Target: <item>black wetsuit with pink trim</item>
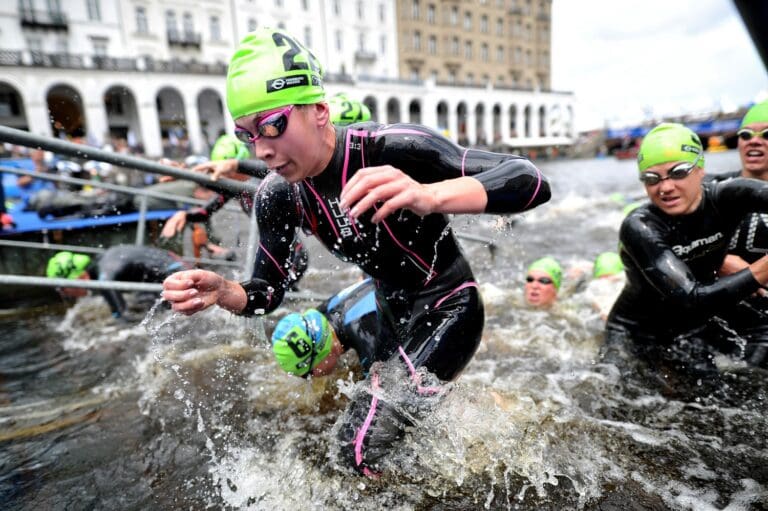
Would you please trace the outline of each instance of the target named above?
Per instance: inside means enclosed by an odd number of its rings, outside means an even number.
[[[382,361],[404,353],[412,367],[424,367],[443,381],[453,380],[471,359],[480,341],[484,320],[483,305],[471,270],[444,214],[432,214],[421,217],[408,210],[398,210],[376,226],[370,220],[374,211],[366,211],[355,221],[339,208],[339,196],[344,185],[361,168],[391,165],[420,183],[431,183],[470,175],[484,186],[488,197],[486,212],[507,214],[525,211],[547,201],[550,195],[548,182],[531,162],[521,157],[462,148],[434,131],[418,125],[398,124],[385,126],[374,123],[360,123],[336,128],[336,146],[329,165],[317,176],[292,184],[273,173],[263,180],[256,203],[260,237],[253,279],[242,284],[248,296],[248,304],[242,313],[269,312],[280,304],[289,278],[290,244],[300,229],[313,234],[341,260],[354,263],[375,280],[377,310],[381,329],[376,352]],[[353,462],[361,470],[374,462],[365,454]]]

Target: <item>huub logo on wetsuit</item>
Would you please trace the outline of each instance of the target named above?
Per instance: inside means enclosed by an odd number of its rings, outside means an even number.
[[[673,250],[676,255],[681,256],[689,254],[692,251],[702,246],[709,245],[723,239],[723,233],[717,232],[709,237],[697,239],[693,241],[687,245],[676,245],[672,247]]]

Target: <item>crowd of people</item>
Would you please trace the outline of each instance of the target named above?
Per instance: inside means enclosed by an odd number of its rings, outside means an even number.
[[[548,180],[528,159],[461,147],[429,128],[409,123],[383,125],[372,121],[364,106],[343,95],[326,99],[321,64],[311,51],[285,32],[263,28],[246,35],[232,57],[227,74],[227,106],[235,123],[235,136],[220,141],[228,150],[214,148],[210,160],[194,168],[215,178],[262,179],[256,197],[238,197],[245,212],[255,209],[260,237],[252,273],[240,283],[209,270],[176,268],[167,254],[146,265],[163,269],[141,278],[163,280],[163,297],[175,312],[190,316],[213,306],[245,316],[273,313],[307,266],[307,255],[299,235],[312,235],[337,258],[359,266],[364,278],[313,309],[288,314],[276,324],[270,340],[277,365],[294,376],[315,377],[331,374],[342,352],[356,351],[365,377],[364,389],[351,398],[337,432],[341,457],[363,475],[379,477],[382,460],[408,429],[440,402],[441,384],[456,379],[472,358],[483,336],[484,304],[470,265],[450,227],[446,214],[514,214],[535,208],[551,198]],[[706,176],[704,147],[696,133],[680,124],[662,123],[647,134],[638,150],[638,176],[649,200],[629,207],[619,232],[618,252],[601,253],[593,263],[589,280],[600,283],[619,278],[624,285],[614,303],[595,305],[606,318],[605,343],[599,357],[626,369],[626,360],[640,361],[667,393],[681,379],[717,381],[716,355],[723,354],[754,367],[768,368],[768,321],[765,292],[768,287],[768,183],[768,101],[749,109],[738,132],[742,170],[729,175]],[[525,272],[524,297],[527,306],[546,310],[556,304],[566,273],[556,259],[548,256],[532,261]],[[100,278],[107,263],[105,254],[98,263],[56,254],[48,269],[50,276]],[[206,207],[180,211],[165,225],[164,236],[176,236],[188,223],[203,223],[232,196],[215,194]],[[404,370],[416,407],[382,398],[392,365]],[[121,301],[105,294],[114,314]],[[731,327],[724,334],[722,319]]]

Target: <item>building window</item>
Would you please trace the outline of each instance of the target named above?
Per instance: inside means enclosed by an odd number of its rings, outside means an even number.
[[[434,4],[430,4],[428,5],[427,16],[427,22],[430,24],[435,24],[436,11],[435,6]]]
[[[496,27],[496,35],[500,35],[499,36],[503,35],[503,28],[504,24],[502,18],[498,18],[497,20]]]
[[[467,75],[466,82],[467,84],[472,85],[474,82],[474,76],[472,73],[468,73]]]
[[[220,21],[217,16],[212,16],[210,19],[210,33],[212,41],[221,41],[221,30]]]
[[[145,7],[136,7],[135,12],[136,29],[137,33],[144,34],[148,34],[148,22]]]
[[[92,38],[93,52],[94,56],[99,57],[106,57],[108,54],[107,48],[108,46],[108,40],[103,38],[97,38]]]
[[[173,34],[177,33],[177,27],[176,16],[174,11],[168,10],[165,15],[166,27],[167,32]]]
[[[481,46],[481,60],[484,62],[488,62],[489,58],[488,44],[484,43]]]
[[[41,53],[43,49],[42,44],[42,40],[37,37],[31,37],[27,39],[27,46],[31,52],[36,53]]]
[[[100,0],[87,0],[86,4],[88,16],[88,19],[92,21],[97,21],[101,20],[100,5]]]
[[[302,3],[302,9],[305,11],[309,10],[309,0],[302,0],[301,5]]]
[[[358,0],[357,5],[357,15],[360,20],[364,19],[364,6],[362,1]]]
[[[464,29],[467,30],[471,30],[472,28],[472,16],[470,12],[465,12],[464,19]]]
[[[410,79],[413,81],[418,81],[419,79],[419,70],[416,68],[412,68],[411,71],[410,75]]]
[[[455,27],[458,23],[458,8],[457,6],[453,6],[451,7],[450,16],[450,24]]]
[[[381,3],[380,5],[379,3],[379,19],[381,23],[384,23],[386,19],[386,8],[385,4]]]
[[[439,75],[438,71],[434,70],[432,70],[430,74],[430,77],[433,82],[437,82],[438,80]]]
[[[254,31],[258,28],[258,24],[256,19],[253,18],[249,18],[247,24],[247,30],[250,32]]]
[[[456,82],[456,71],[452,69],[448,71],[448,82],[453,84],[454,83]]]
[[[69,49],[68,38],[65,36],[61,36],[56,39],[56,53],[64,55],[69,53]]]
[[[473,54],[472,47],[472,42],[470,41],[466,41],[464,47],[464,54],[466,59],[472,59],[472,52]]]
[[[415,51],[420,51],[421,49],[421,35],[420,31],[414,31],[413,36],[412,44],[414,52]]]
[[[336,30],[334,35],[335,43],[335,47],[337,51],[342,51],[343,47],[343,34],[340,30]]]
[[[430,35],[428,41],[428,51],[430,55],[436,55],[437,53],[437,40],[435,36],[434,35]]]
[[[458,37],[453,37],[451,43],[451,54],[455,56],[459,55],[459,41]]]
[[[385,35],[381,35],[380,38],[380,53],[382,56],[387,54],[387,36]]]
[[[488,17],[484,14],[481,19],[481,24],[480,28],[482,33],[488,33]]]
[[[187,12],[183,16],[183,26],[185,34],[194,34],[194,22],[191,13]]]
[[[274,0],[275,6],[275,7],[280,8],[284,7],[283,6],[283,0]]]
[[[496,58],[497,62],[502,63],[504,62],[504,50],[503,46],[498,46],[497,49]]]
[[[285,22],[281,21],[278,24],[278,28],[282,30],[285,30],[286,26],[285,27]]]
[[[61,13],[61,10],[62,12],[60,0],[48,0],[47,5],[49,13]]]
[[[304,30],[304,42],[306,47],[311,48],[312,46],[312,34],[311,27],[307,26],[306,26]]]
[[[338,15],[337,16],[341,14],[340,0],[334,0],[333,3],[333,11],[334,15]]]
[[[361,33],[358,34],[358,49],[361,53],[366,51],[366,39],[365,34],[361,32]]]
[[[417,20],[420,18],[420,0],[412,0],[412,19]]]

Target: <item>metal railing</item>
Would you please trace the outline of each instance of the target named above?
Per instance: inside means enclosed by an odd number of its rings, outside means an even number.
[[[79,279],[71,279],[0,274],[0,285],[26,285],[44,287],[75,288],[82,288],[94,290],[112,290],[130,292],[161,292],[163,288],[162,283],[149,283],[118,281],[107,281]],[[323,301],[326,297],[306,292],[295,292],[287,291],[284,296],[287,300],[298,301]]]

